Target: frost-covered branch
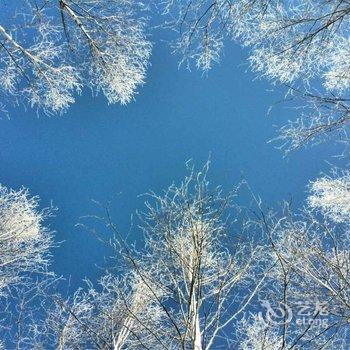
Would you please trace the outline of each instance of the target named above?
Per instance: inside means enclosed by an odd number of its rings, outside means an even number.
[[[310,190],[311,193],[308,199],[309,206],[315,209],[319,209],[322,213],[324,215],[330,218],[336,222],[346,222],[350,220],[350,172],[345,170],[345,171],[334,170],[332,176],[325,176],[318,179],[311,183]]]
[[[103,2],[96,0],[73,1],[69,0],[59,0],[62,13],[62,25],[70,39],[70,45],[76,50],[78,62],[81,62],[83,71],[81,75],[85,78],[84,83],[95,91],[102,91],[110,103],[118,102],[125,104],[131,101],[139,84],[143,84],[150,55],[151,45],[145,34],[145,18],[134,19],[142,10],[138,4],[132,1],[111,0]]]
[[[17,34],[17,30],[9,31],[0,26],[0,88],[3,94],[5,100],[12,100],[16,103],[21,101],[27,103],[32,107],[41,109],[48,113],[54,113],[66,110],[70,104],[74,102],[74,93],[80,90],[81,84],[79,80],[79,75],[76,69],[67,62],[59,61],[64,52],[64,47],[55,43],[58,35],[57,28],[52,27],[50,23],[40,22],[32,30],[36,31],[36,41],[27,47],[13,38]]]
[[[244,0],[231,1],[221,0],[216,1],[198,0],[191,1],[181,0],[165,0],[163,10],[168,20],[166,25],[177,32],[177,37],[173,43],[174,49],[181,54],[181,62],[185,62],[190,66],[193,60],[198,68],[205,71],[210,69],[213,63],[219,61],[226,40],[234,40],[248,49],[250,66],[256,74],[269,80],[274,84],[288,85],[301,90],[310,108],[297,120],[281,129],[281,138],[286,149],[290,150],[308,143],[319,142],[336,131],[348,129],[349,107],[346,101],[349,97],[350,79],[349,49],[350,3],[346,0],[330,1],[326,0],[288,1]],[[319,96],[313,96],[312,91],[321,85],[323,90]]]
[[[348,124],[350,120],[350,107],[348,99],[335,97],[334,95],[325,95],[310,93],[301,93],[295,89],[291,89],[290,92],[291,99],[302,105],[297,107],[299,115],[295,120],[289,120],[287,124],[281,127],[279,131],[279,136],[270,141],[276,142],[278,148],[282,149],[287,153],[293,150],[312,144],[317,144],[327,140],[334,139],[343,140],[347,143]]]
[[[0,185],[0,293],[4,293],[11,285],[20,283],[22,279],[28,278],[29,275],[37,273],[44,274],[47,270],[50,254],[50,249],[53,245],[52,235],[48,229],[43,226],[43,221],[45,217],[45,212],[38,211],[38,198],[29,196],[27,189],[22,189],[18,191],[10,190],[5,187]]]
[[[190,173],[179,186],[173,185],[168,188],[163,195],[150,194],[146,212],[141,215],[146,247],[143,258],[137,262],[139,275],[147,280],[154,281],[154,286],[163,293],[163,297],[158,301],[165,316],[162,323],[162,328],[168,342],[168,348],[183,349],[213,349],[250,304],[262,287],[265,277],[265,272],[270,262],[265,261],[263,247],[254,243],[254,235],[246,229],[242,221],[236,234],[229,230],[228,212],[235,210],[232,201],[236,193],[234,191],[226,196],[222,196],[220,188],[211,189],[207,177],[207,164],[202,170],[197,172],[190,168]]]
[[[262,224],[265,228],[270,244],[269,255],[278,261],[266,283],[266,289],[260,294],[261,302],[259,311],[243,318],[239,331],[240,349],[244,350],[273,349],[314,349],[318,348],[331,349],[347,349],[349,344],[350,290],[350,257],[349,222],[347,174],[338,172],[337,176],[320,178],[311,184],[311,192],[308,198],[308,205],[298,214],[292,212],[290,207],[286,206],[283,216],[266,216]]]
[[[52,248],[54,247],[53,236],[49,229],[44,226],[44,219],[51,213],[47,210],[39,211],[38,198],[29,196],[28,190],[24,189],[16,191],[0,185],[0,309],[0,336],[6,349],[13,348],[20,349],[31,348],[35,328],[45,312],[45,305],[51,286],[58,280],[53,273],[49,271],[49,266]]]
[[[89,87],[96,93],[102,91],[109,103],[118,103],[125,104],[131,101],[139,85],[143,84],[152,47],[145,34],[145,19],[142,15],[142,6],[132,1],[110,0],[102,2],[95,0],[71,0],[43,1],[35,2],[27,1],[19,4],[15,11],[20,14],[13,17],[12,22],[0,26],[0,77],[2,96],[5,105],[11,103],[24,103],[50,114],[64,112],[73,103],[83,87]]]

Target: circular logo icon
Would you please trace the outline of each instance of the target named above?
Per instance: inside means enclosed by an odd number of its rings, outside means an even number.
[[[285,303],[281,302],[279,302],[276,306],[272,306],[270,302],[266,300],[262,300],[261,302],[261,306],[265,307],[265,312],[260,312],[259,315],[265,322],[266,324],[271,325],[282,325],[287,324],[291,322],[293,316],[291,308]]]

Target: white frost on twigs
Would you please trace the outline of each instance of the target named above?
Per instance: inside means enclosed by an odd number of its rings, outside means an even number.
[[[308,198],[308,202],[311,207],[318,209],[325,215],[338,222],[350,221],[350,171],[344,171],[340,172],[334,171],[333,176],[324,176],[312,182],[310,187],[311,193]]]

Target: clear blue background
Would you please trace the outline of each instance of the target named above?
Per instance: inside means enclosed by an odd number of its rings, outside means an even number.
[[[211,156],[210,180],[215,185],[222,184],[226,190],[231,187],[243,177],[248,180],[253,190],[268,203],[273,205],[293,195],[296,207],[302,203],[308,181],[316,178],[319,172],[329,168],[325,161],[335,151],[328,145],[300,151],[286,158],[267,141],[277,135],[273,125],[295,115],[295,111],[275,109],[271,118],[266,116],[269,106],[281,99],[281,91],[269,92],[270,86],[264,81],[256,80],[246,65],[246,54],[236,45],[227,45],[221,64],[217,66],[205,77],[198,71],[178,70],[178,57],[171,55],[168,45],[159,39],[164,38],[164,32],[156,32],[152,39],[155,45],[146,83],[139,91],[135,101],[126,106],[108,105],[102,95],[94,99],[88,91],[78,98],[67,114],[57,117],[37,116],[34,111],[25,111],[20,108],[11,113],[11,119],[0,119],[0,183],[16,189],[23,185],[29,188],[32,194],[40,196],[42,208],[52,203],[59,208],[55,218],[49,220],[50,228],[56,230],[56,241],[64,241],[54,253],[54,270],[58,273],[71,278],[73,289],[83,284],[82,280],[85,276],[95,281],[102,271],[96,266],[102,264],[106,249],[84,230],[75,226],[81,216],[99,212],[92,199],[104,202],[114,198],[116,202],[114,218],[123,230],[127,230],[130,222],[130,215],[142,206],[143,199],[137,196],[151,189],[159,192],[174,181],[179,182],[185,174],[185,161],[192,157],[200,167]]]

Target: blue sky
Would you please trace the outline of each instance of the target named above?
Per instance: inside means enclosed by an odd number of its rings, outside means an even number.
[[[28,187],[33,195],[40,195],[42,207],[50,206],[51,201],[57,208],[56,217],[49,220],[50,228],[56,230],[56,241],[65,241],[55,250],[53,267],[56,272],[66,277],[71,276],[73,289],[80,286],[84,277],[95,280],[101,272],[97,266],[102,264],[106,249],[84,230],[75,226],[81,216],[97,213],[98,209],[91,199],[103,202],[114,199],[114,218],[122,230],[127,230],[130,222],[130,215],[142,207],[143,199],[137,196],[151,189],[159,192],[174,181],[179,182],[185,174],[185,161],[191,157],[198,166],[206,162],[210,153],[212,161],[209,177],[213,185],[221,185],[227,190],[243,177],[248,180],[252,189],[272,206],[293,195],[296,207],[300,205],[304,197],[307,183],[329,167],[325,160],[332,160],[329,156],[335,152],[328,144],[293,153],[287,159],[267,141],[276,135],[273,125],[293,116],[296,111],[275,109],[271,117],[265,116],[269,106],[281,99],[281,91],[270,92],[271,86],[264,81],[254,79],[246,64],[246,54],[237,46],[227,44],[222,62],[204,77],[201,72],[178,69],[178,57],[171,55],[168,45],[162,40],[164,33],[158,32],[152,37],[155,44],[146,83],[139,91],[135,101],[126,106],[108,105],[102,95],[94,98],[86,90],[65,115],[50,118],[19,108],[12,112],[10,121],[5,118],[0,120],[0,162],[1,166],[0,183],[16,189],[22,186]]]

